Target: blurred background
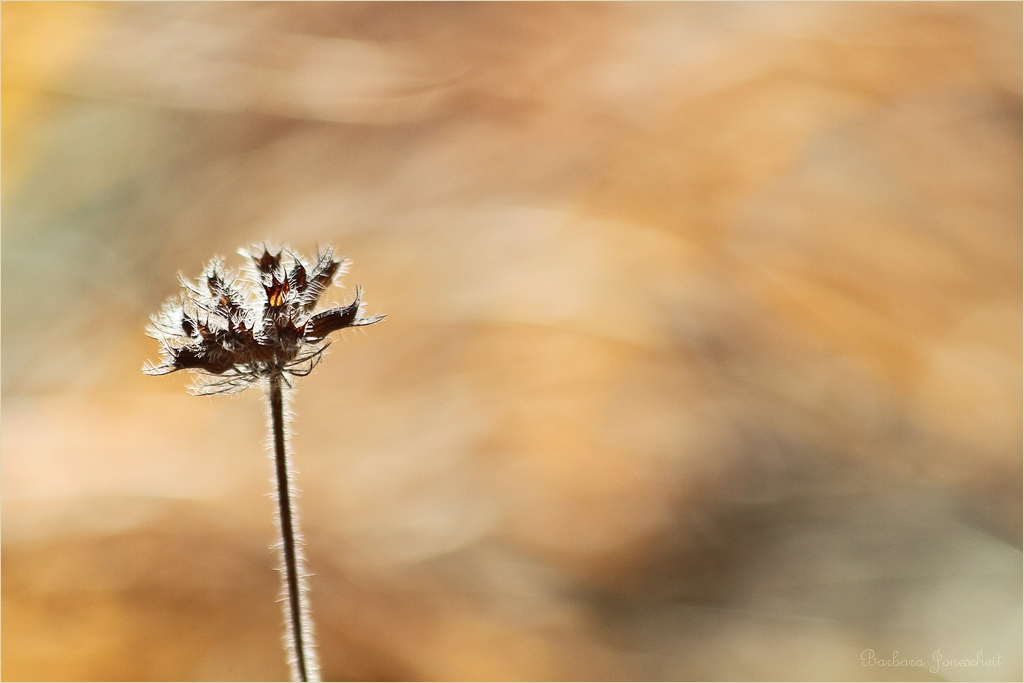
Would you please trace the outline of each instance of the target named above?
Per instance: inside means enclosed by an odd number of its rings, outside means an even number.
[[[143,377],[140,367],[159,350],[142,332],[150,316],[215,254],[241,267],[236,248],[269,238],[308,253],[329,242],[354,262],[335,303],[364,287],[368,314],[387,313],[385,324],[345,333],[294,396],[293,448],[325,679],[555,680],[1020,680],[1022,675],[1022,139],[1021,3],[464,3],[145,3],[3,3],[2,10],[2,675],[5,680],[283,680],[285,669],[262,393],[195,399],[185,376]],[[864,652],[922,661],[924,666],[865,667]],[[999,666],[933,666],[936,650],[946,659],[999,657]]]

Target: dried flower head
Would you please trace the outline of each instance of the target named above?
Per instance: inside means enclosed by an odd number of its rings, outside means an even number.
[[[147,374],[161,375],[184,369],[199,373],[191,391],[198,394],[228,393],[240,390],[267,376],[306,376],[319,361],[329,343],[328,334],[340,329],[370,325],[383,320],[385,316],[361,317],[361,289],[357,287],[354,302],[314,313],[324,291],[345,271],[346,261],[336,259],[330,246],[310,263],[286,247],[274,253],[264,246],[238,252],[249,259],[243,278],[225,268],[223,259],[216,258],[209,263],[197,283],[179,276],[183,289],[179,296],[169,299],[146,332],[161,343],[162,361],[158,366],[148,363],[143,369]]]

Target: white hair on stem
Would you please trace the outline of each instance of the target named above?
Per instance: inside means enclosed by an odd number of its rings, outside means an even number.
[[[300,531],[296,501],[299,493],[294,484],[295,474],[289,455],[291,431],[289,425],[292,416],[288,406],[288,391],[281,377],[272,375],[266,381],[268,413],[270,432],[268,446],[274,465],[274,478],[277,506],[275,514],[280,539],[276,545],[280,553],[280,570],[282,577],[281,599],[284,604],[284,638],[292,679],[296,681],[320,681],[320,673],[312,618],[308,597],[309,590],[303,550],[304,540]]]

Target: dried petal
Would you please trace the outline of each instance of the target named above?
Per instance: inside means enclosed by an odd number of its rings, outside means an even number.
[[[293,269],[289,275],[289,281],[291,288],[301,293],[307,289],[307,283],[306,270],[301,262],[297,261]]]
[[[304,336],[307,341],[316,342],[326,338],[331,332],[353,326],[358,316],[358,311],[360,304],[358,297],[353,303],[346,307],[333,308],[315,315],[306,323]]]
[[[270,253],[265,246],[263,253],[260,257],[252,256],[254,262],[261,273],[265,274],[269,274],[278,269],[280,264],[280,256],[281,252],[275,255]]]
[[[233,364],[231,359],[226,356],[211,355],[187,347],[174,351],[173,363],[176,369],[198,369],[213,374],[222,374],[230,369]]]

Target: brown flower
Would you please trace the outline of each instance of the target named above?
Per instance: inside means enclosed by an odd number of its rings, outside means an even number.
[[[370,325],[383,320],[385,316],[361,317],[361,289],[357,287],[354,301],[348,305],[330,308],[314,313],[322,294],[345,269],[346,261],[335,259],[331,247],[318,254],[312,265],[286,247],[274,254],[265,246],[239,252],[250,260],[245,278],[226,270],[222,259],[213,259],[197,283],[180,276],[183,292],[176,298],[172,297],[152,320],[146,332],[161,343],[163,359],[159,366],[148,363],[143,369],[147,374],[160,375],[182,370],[196,371],[198,376],[192,391],[198,394],[227,393],[244,389],[264,376],[306,376],[319,361],[328,345],[328,334],[345,328]]]

